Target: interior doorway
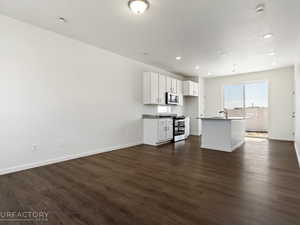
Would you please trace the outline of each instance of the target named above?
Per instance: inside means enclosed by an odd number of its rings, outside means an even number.
[[[268,81],[256,81],[254,82],[247,82],[239,84],[233,85],[228,85],[224,86],[224,97],[223,101],[224,105],[224,109],[227,110],[229,117],[242,117],[246,118],[246,134],[248,137],[263,138],[267,138],[268,136],[269,107],[268,98]]]

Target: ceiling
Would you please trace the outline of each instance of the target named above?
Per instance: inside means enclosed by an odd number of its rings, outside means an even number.
[[[294,64],[296,42],[300,31],[300,0],[226,0],[222,1],[218,0],[150,0],[150,8],[144,15],[135,15],[128,9],[127,0],[0,0],[0,13],[56,32],[108,50],[124,56],[156,66],[175,73],[190,76],[217,76],[259,71],[288,66]],[[254,11],[258,3],[265,3],[265,12],[259,15]],[[262,38],[265,33],[274,33],[273,38],[267,39]],[[64,24],[57,19],[62,16],[68,21]],[[175,56],[181,56],[183,60],[177,61]],[[267,54],[274,51],[277,55],[271,56]],[[198,71],[194,68],[199,65]]]

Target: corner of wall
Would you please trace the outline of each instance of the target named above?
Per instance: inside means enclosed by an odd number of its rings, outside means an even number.
[[[300,150],[298,145],[296,141],[294,144],[297,157],[298,161],[298,164],[300,168]]]

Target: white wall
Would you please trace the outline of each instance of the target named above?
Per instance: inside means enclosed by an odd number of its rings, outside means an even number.
[[[275,70],[252,73],[230,76],[205,79],[205,114],[209,116],[216,115],[218,111],[222,110],[223,106],[223,85],[236,84],[251,81],[258,81],[267,80],[269,85],[269,136],[271,139],[290,140],[294,139],[293,133],[294,131],[294,122],[292,118],[292,114],[294,110],[294,102],[293,98],[294,84],[294,67],[284,68]]]
[[[298,51],[298,55],[296,60],[295,69],[295,144],[298,158],[299,164],[300,167],[300,52],[299,54],[300,46],[300,40],[299,42]]]
[[[152,106],[143,106],[142,101],[142,71],[156,71],[171,75],[173,75],[158,69],[71,39],[0,15],[0,100],[1,104],[0,115],[0,174],[37,165],[108,150],[120,147],[142,143],[142,127],[141,114],[155,110]]]

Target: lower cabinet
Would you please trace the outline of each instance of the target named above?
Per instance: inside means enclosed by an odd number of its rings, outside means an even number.
[[[172,140],[173,140],[173,119],[171,118],[160,118],[156,119],[143,119],[143,140],[144,144],[153,145],[155,146],[164,143],[168,142]]]

